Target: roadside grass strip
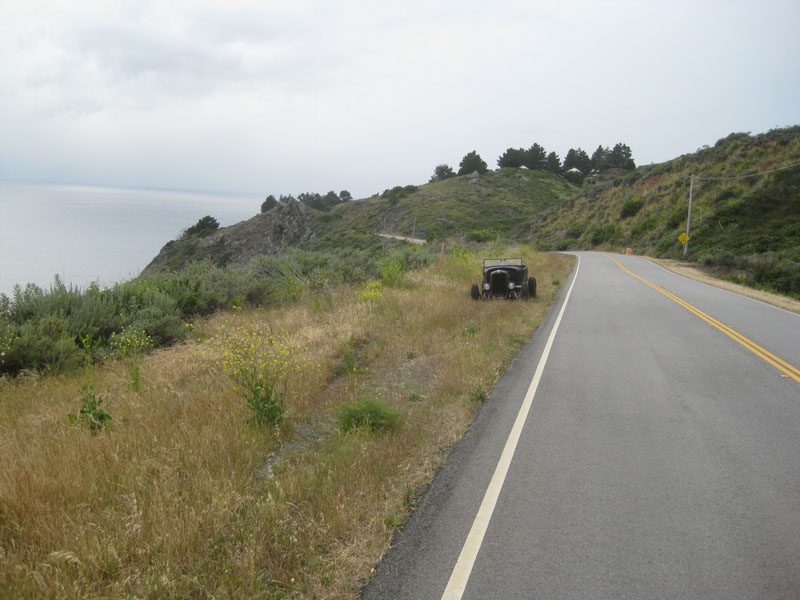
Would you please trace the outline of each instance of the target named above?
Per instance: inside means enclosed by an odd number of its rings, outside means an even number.
[[[770,352],[730,327],[725,325],[696,307],[661,287],[631,271],[615,258],[608,256],[612,261],[626,273],[667,297],[719,330],[761,358],[789,377],[800,383],[800,369]]]

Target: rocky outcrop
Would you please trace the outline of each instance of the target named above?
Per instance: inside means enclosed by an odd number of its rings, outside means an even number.
[[[244,263],[256,256],[280,254],[292,246],[298,245],[313,239],[315,235],[304,205],[296,200],[289,200],[262,214],[228,227],[222,228],[204,236],[192,235],[168,242],[145,269],[143,275],[157,271],[178,269],[189,262],[209,259],[217,265]]]

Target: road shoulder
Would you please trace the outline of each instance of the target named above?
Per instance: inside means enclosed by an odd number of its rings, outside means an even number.
[[[676,274],[756,300],[763,302],[800,315],[800,301],[784,296],[748,287],[718,278],[696,265],[672,259],[666,259],[642,256],[646,259]]]

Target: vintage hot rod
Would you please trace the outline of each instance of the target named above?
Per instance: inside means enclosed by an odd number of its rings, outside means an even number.
[[[536,278],[528,276],[528,268],[523,262],[523,258],[499,258],[497,259],[483,259],[483,275],[481,285],[473,284],[471,288],[471,297],[476,300],[480,299],[499,298],[514,299],[536,297]]]

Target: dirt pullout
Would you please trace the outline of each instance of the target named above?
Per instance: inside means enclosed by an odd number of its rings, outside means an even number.
[[[795,313],[800,314],[800,301],[784,296],[752,288],[721,279],[708,272],[698,265],[688,264],[677,260],[646,257],[653,262],[677,274],[745,296]]]

